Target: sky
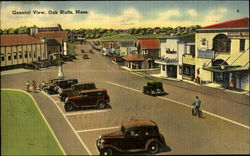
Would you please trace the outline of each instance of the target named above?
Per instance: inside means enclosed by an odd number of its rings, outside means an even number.
[[[0,1],[1,7],[1,29],[12,28],[16,28],[22,26],[31,26],[35,25],[40,27],[61,25],[63,29],[95,28],[102,28],[123,29],[143,27],[172,27],[198,25],[205,26],[221,22],[245,17],[249,17],[249,1],[214,1],[187,1],[181,0],[183,1],[32,1]],[[60,10],[69,10],[73,12],[73,14],[60,14]],[[89,14],[75,14],[75,10],[87,11]],[[15,14],[12,12],[19,12],[28,11],[30,10],[32,14]],[[47,14],[42,15],[33,13],[34,10],[43,11]],[[49,11],[57,11],[57,14],[49,14]]]

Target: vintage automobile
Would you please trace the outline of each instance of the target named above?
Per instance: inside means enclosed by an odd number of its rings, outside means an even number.
[[[22,64],[23,68],[28,69],[40,69],[40,66],[36,64],[32,63],[26,63]]]
[[[40,90],[44,90],[44,88],[48,87],[48,86],[53,84],[53,83],[57,81],[62,80],[62,78],[55,78],[57,79],[52,79],[47,82],[43,81],[39,84],[39,88]]]
[[[59,98],[61,101],[65,101],[66,98],[70,96],[75,96],[79,94],[79,91],[83,90],[96,89],[95,83],[93,82],[83,82],[85,83],[80,83],[72,85],[71,88],[61,90],[59,93]]]
[[[143,87],[143,93],[151,95],[161,95],[165,94],[165,92],[163,88],[162,82],[156,81],[152,81],[148,82],[146,86]]]
[[[76,79],[64,79],[66,80],[62,80],[56,81],[50,85],[48,85],[48,86],[44,88],[44,91],[49,94],[58,94],[56,93],[60,92],[60,90],[69,88],[73,85],[78,83],[78,80]]]
[[[35,61],[31,63],[38,65],[39,65],[40,68],[47,68],[48,67],[47,64],[41,61]]]
[[[71,96],[66,98],[65,101],[64,107],[66,111],[70,111],[74,109],[75,108],[92,107],[97,107],[98,109],[102,109],[106,107],[106,106],[110,101],[109,95],[107,94],[107,90],[105,89],[90,89],[92,90],[87,90],[79,91],[79,94],[76,96]]]
[[[124,122],[122,125],[120,130],[107,134],[98,137],[96,141],[96,146],[100,153],[100,155],[113,155],[119,153],[126,153],[143,151],[147,151],[151,154],[153,154],[158,153],[161,147],[166,147],[164,136],[159,132],[157,124],[155,122],[146,120],[133,120],[135,121]]]
[[[83,54],[83,59],[88,59],[88,55],[87,54]]]

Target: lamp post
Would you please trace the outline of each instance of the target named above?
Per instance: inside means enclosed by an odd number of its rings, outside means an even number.
[[[64,75],[62,65],[62,63],[61,58],[59,53],[59,64],[58,68],[59,66],[58,71],[58,78],[60,78],[64,79]]]

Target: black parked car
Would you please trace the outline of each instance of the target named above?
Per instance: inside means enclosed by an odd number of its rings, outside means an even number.
[[[46,63],[39,61],[35,61],[31,63],[38,65],[40,68],[44,68],[48,67]]]
[[[59,97],[61,101],[65,101],[65,100],[67,97],[79,95],[79,91],[85,90],[96,89],[95,83],[93,82],[83,82],[85,83],[80,83],[72,85],[71,88],[61,90],[60,92],[59,90],[60,95],[59,93]]]
[[[41,60],[43,61],[39,61],[45,63],[47,67],[53,66],[53,64],[48,60]]]
[[[146,86],[143,87],[143,93],[151,95],[161,95],[166,94],[163,88],[162,82],[155,81],[151,81],[149,82],[148,82]]]
[[[45,88],[44,87],[45,92],[47,92],[49,94],[58,94],[56,93],[60,92],[60,90],[64,89],[71,88],[71,86],[78,83],[78,80],[76,79],[64,79],[66,80],[61,80],[53,82],[53,83]]]
[[[26,63],[22,64],[23,68],[28,69],[40,69],[40,66],[36,64],[32,63]]]

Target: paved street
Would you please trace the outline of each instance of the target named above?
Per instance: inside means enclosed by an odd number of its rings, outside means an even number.
[[[141,76],[136,75],[122,69],[116,64],[112,63],[110,59],[97,52],[93,53],[88,53],[90,59],[82,59],[82,54],[79,52],[81,48],[87,49],[91,47],[87,45],[77,45],[78,59],[73,62],[68,62],[62,67],[66,78],[77,78],[80,82],[91,81],[95,82],[97,88],[103,88],[107,89],[110,99],[110,106],[102,110],[89,109],[85,109],[69,112],[65,112],[64,108],[57,95],[50,96],[42,92],[32,93],[40,108],[65,151],[68,155],[91,154],[98,154],[95,143],[96,138],[101,135],[118,129],[122,122],[128,121],[133,117],[144,120],[153,120],[158,124],[160,132],[164,135],[167,144],[169,148],[162,150],[161,154],[243,154],[250,153],[250,133],[249,129],[250,123],[249,118],[250,116],[249,101],[228,98],[231,94],[222,94],[215,96],[216,92],[207,94],[203,91],[185,88],[164,81],[164,88],[168,95],[157,97],[148,96],[142,93],[142,89],[148,80]],[[58,71],[57,67],[52,67],[39,71],[32,71],[1,76],[1,88],[10,88],[25,89],[25,82],[28,80],[35,80],[38,82],[55,78],[57,77]],[[202,101],[203,118],[199,118],[191,116],[191,103],[197,94]]]

